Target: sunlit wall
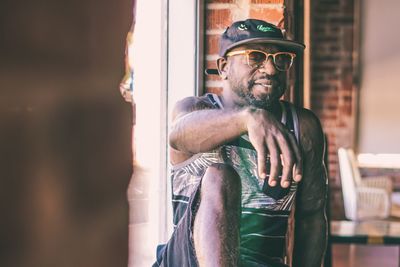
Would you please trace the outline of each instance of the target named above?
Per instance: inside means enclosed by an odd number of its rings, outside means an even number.
[[[400,10],[400,2],[397,0],[387,0],[381,1],[369,0],[365,0],[361,2],[362,8],[361,59],[362,77],[360,91],[360,111],[359,140],[359,151],[363,153],[400,153],[400,121],[399,117],[400,111],[400,77],[399,73],[400,67],[400,36],[398,33],[398,14]]]

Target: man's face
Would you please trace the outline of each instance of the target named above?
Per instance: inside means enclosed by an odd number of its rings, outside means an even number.
[[[286,87],[286,71],[281,71],[276,68],[271,57],[260,66],[249,66],[247,56],[244,54],[240,54],[236,55],[230,56],[227,59],[227,65],[228,67],[226,76],[230,89],[234,94],[235,102],[240,105],[248,105],[269,110],[273,104],[278,102],[279,98],[283,95]],[[286,52],[277,46],[261,44],[250,44],[235,48],[231,51],[255,50],[259,50],[267,53]]]

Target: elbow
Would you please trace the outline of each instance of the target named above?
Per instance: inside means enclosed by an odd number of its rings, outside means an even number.
[[[178,150],[178,138],[179,140],[178,135],[176,130],[172,129],[169,135],[168,142],[169,142],[169,146],[174,149],[177,150]]]
[[[186,147],[185,142],[186,144],[186,137],[185,139],[186,133],[182,129],[177,123],[174,123],[171,128],[168,138],[169,145],[172,149],[184,152],[186,152]]]

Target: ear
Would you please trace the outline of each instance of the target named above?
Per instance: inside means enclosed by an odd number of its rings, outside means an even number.
[[[226,58],[222,57],[218,59],[217,60],[217,67],[219,74],[220,77],[225,80],[227,79],[227,73],[229,68],[228,63]]]

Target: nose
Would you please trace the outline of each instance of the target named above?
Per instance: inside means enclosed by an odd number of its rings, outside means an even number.
[[[277,70],[273,62],[273,58],[270,56],[269,56],[258,69],[260,72],[265,73],[269,75],[275,75],[277,72]]]

